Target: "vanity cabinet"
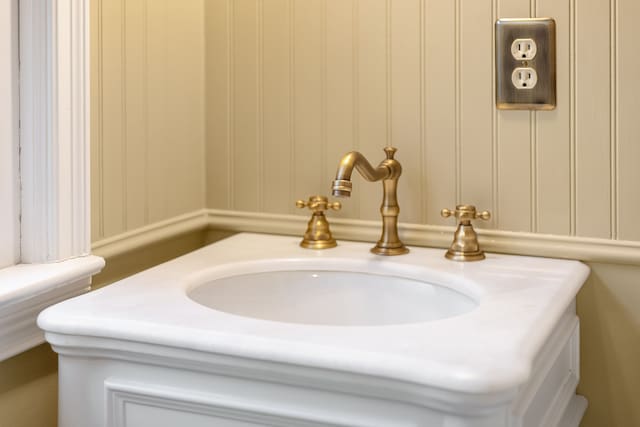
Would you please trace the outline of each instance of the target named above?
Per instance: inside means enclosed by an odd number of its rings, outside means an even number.
[[[578,427],[587,401],[574,393],[578,380],[579,346],[579,325],[572,305],[536,360],[531,378],[527,383],[512,392],[481,395],[468,395],[388,381],[378,378],[250,360],[238,360],[219,355],[92,338],[48,336],[60,356],[59,368],[60,388],[59,427],[240,427],[267,426],[290,427],[441,427]]]

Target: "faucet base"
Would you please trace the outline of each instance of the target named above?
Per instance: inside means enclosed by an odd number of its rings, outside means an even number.
[[[310,240],[305,237],[300,243],[300,246],[306,249],[327,249],[332,248],[337,246],[336,240],[332,238],[328,240]]]
[[[469,219],[463,219],[456,229],[453,240],[445,256],[448,259],[455,261],[460,261],[464,262],[469,261],[477,261],[485,259],[485,256],[479,245],[477,235],[471,224]],[[474,209],[474,217],[475,215],[475,207]]]
[[[389,256],[402,255],[408,253],[409,249],[403,245],[398,247],[394,247],[390,248],[386,247],[382,247],[375,245],[370,251],[377,255]]]
[[[483,251],[479,250],[474,252],[470,252],[454,251],[450,249],[445,254],[445,258],[455,261],[464,261],[462,262],[471,261],[477,261],[485,259],[485,255]]]

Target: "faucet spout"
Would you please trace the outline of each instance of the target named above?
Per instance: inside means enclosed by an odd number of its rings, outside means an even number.
[[[393,157],[397,149],[393,147],[385,147],[386,158],[377,167],[373,167],[369,162],[360,152],[354,151],[346,154],[340,161],[335,179],[332,184],[332,195],[340,197],[350,197],[352,190],[351,176],[354,168],[369,182],[382,181],[383,185],[383,200],[380,210],[382,217],[382,234],[380,239],[371,251],[376,254],[383,255],[400,255],[409,251],[399,239],[397,229],[397,222],[400,209],[397,202],[397,184],[402,171],[401,164]]]
[[[352,151],[344,156],[340,161],[334,182],[332,188],[332,195],[342,197],[350,197],[351,191],[351,177],[354,167],[367,181],[378,181],[387,177],[391,173],[387,166],[382,164],[375,169],[359,151]]]

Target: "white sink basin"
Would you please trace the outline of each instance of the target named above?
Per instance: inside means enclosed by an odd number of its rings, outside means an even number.
[[[237,315],[273,321],[307,324],[352,326],[368,326],[425,322],[455,316],[471,310],[478,305],[473,299],[447,288],[421,281],[398,277],[362,272],[315,270],[301,271],[270,271],[219,278],[194,288],[188,294],[191,299],[213,309]]]

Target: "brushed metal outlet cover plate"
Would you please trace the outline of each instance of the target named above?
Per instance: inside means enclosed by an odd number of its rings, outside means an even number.
[[[496,21],[496,105],[498,109],[535,110],[553,110],[556,105],[556,40],[555,21],[551,18],[504,18]],[[534,69],[537,74],[537,81],[534,88],[529,89],[517,89],[511,79],[515,68],[526,67]],[[515,59],[511,51],[512,44],[517,39],[531,39],[535,41],[537,50],[533,59]]]

